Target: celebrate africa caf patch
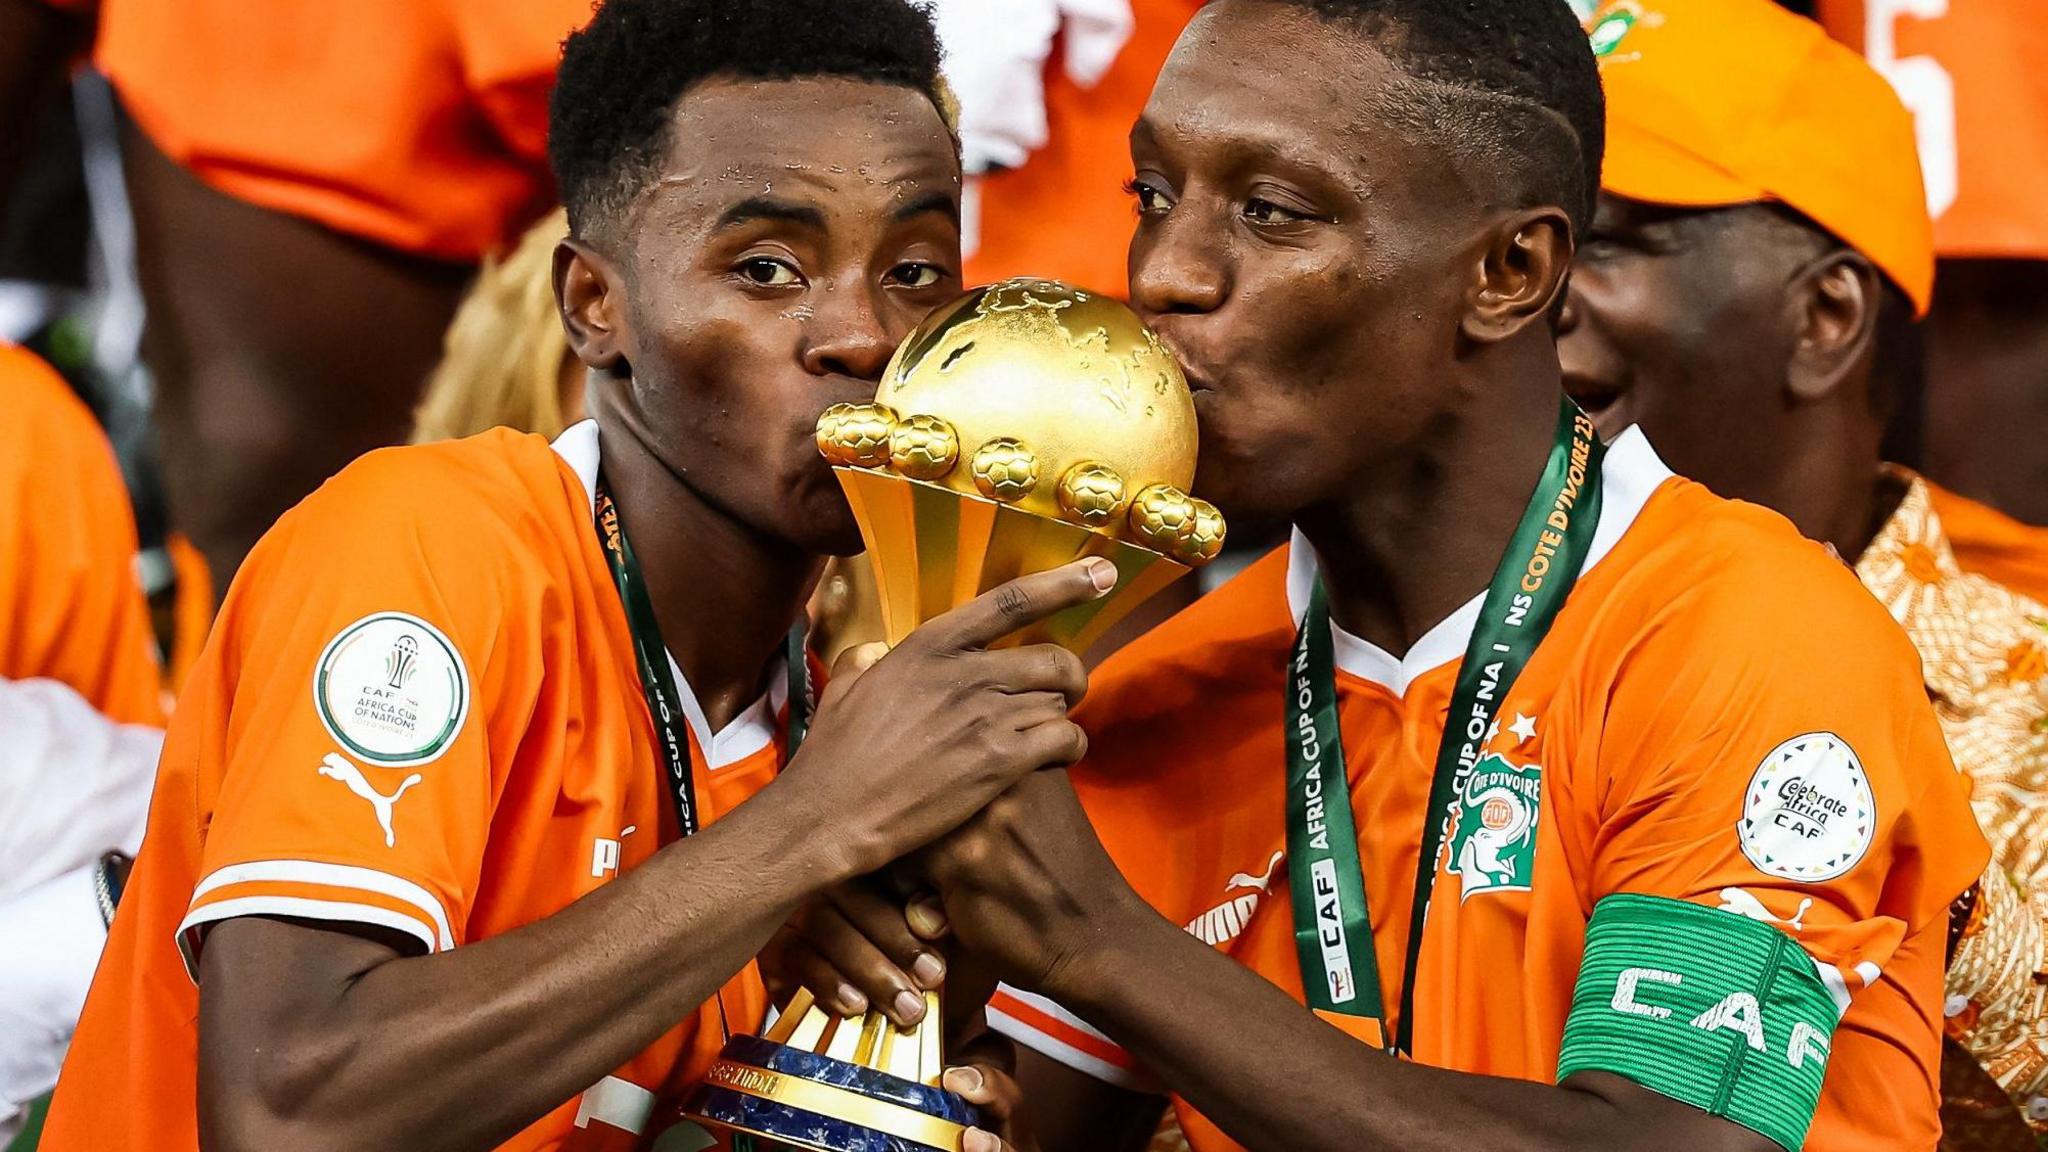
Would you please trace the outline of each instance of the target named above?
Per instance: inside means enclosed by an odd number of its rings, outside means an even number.
[[[376,766],[403,767],[428,763],[445,753],[464,723],[470,702],[470,687],[465,665],[455,647],[442,632],[418,617],[406,613],[387,612],[368,615],[345,628],[328,643],[317,664],[313,687],[316,709],[324,727],[349,753]]]
[[[1859,862],[1873,841],[1877,814],[1867,774],[1850,745],[1832,733],[1814,732],[1789,739],[1772,750],[1757,768],[1744,795],[1744,811],[1737,829],[1742,850],[1751,863],[1763,873],[1800,882],[1824,882],[1845,874]]]
[[[1466,779],[1453,835],[1448,870],[1462,878],[1461,900],[1480,893],[1530,890],[1536,852],[1536,832],[1541,810],[1541,765],[1517,766],[1497,753],[1489,753],[1476,763]]]

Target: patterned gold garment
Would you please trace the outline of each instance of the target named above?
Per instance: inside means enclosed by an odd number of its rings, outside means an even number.
[[[2048,891],[2048,607],[1959,569],[1922,480],[1901,470],[1895,474],[1910,486],[1902,504],[1855,566],[1859,577],[1903,625],[1922,656],[1926,682],[1957,764],[1973,781],[1973,807],[1992,847],[1992,860],[1956,949],[1947,987],[1948,1029],[2013,1098],[2038,1132],[2048,1133]]]

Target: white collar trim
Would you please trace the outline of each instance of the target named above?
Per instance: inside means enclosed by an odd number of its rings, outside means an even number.
[[[1422,673],[1460,658],[1469,644],[1483,603],[1482,591],[1426,632],[1402,658],[1333,625],[1332,629],[1335,664],[1345,672],[1380,685],[1401,696]],[[1602,507],[1585,567],[1589,571],[1611,552],[1659,486],[1673,475],[1638,427],[1630,427],[1610,444],[1602,468]],[[1298,623],[1303,616],[1320,566],[1312,547],[1297,527],[1289,543],[1287,593],[1291,616]]]
[[[772,676],[768,691],[716,733],[712,732],[698,697],[671,654],[665,654],[682,699],[681,704],[693,736],[709,768],[716,770],[744,761],[770,745],[774,739],[777,717],[788,695],[783,676]],[[586,419],[564,430],[550,446],[572,470],[582,484],[593,515],[600,460],[598,426],[595,420]]]

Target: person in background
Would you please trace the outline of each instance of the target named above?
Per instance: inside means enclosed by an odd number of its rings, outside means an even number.
[[[135,569],[137,546],[133,515],[110,445],[88,409],[56,372],[25,350],[0,343],[0,393],[10,417],[0,423],[0,589],[0,680],[51,679],[68,685],[99,713],[116,722],[162,726],[162,687],[150,621]]]
[[[148,613],[136,572],[137,540],[133,517],[111,446],[90,412],[55,371],[23,349],[0,343],[0,404],[9,415],[0,425],[0,1037],[0,1147],[12,1138],[30,1104],[52,1088],[107,932],[99,881],[125,873],[125,860],[104,861],[108,853],[133,854],[139,845],[162,733],[161,685]]]
[[[1941,517],[1958,565],[1965,571],[1979,574],[2039,602],[2048,603],[2048,529],[2027,524],[1978,501],[1954,493],[1924,478],[1931,504]],[[2004,299],[2017,300],[2048,296],[2048,281],[2038,288],[2029,288]],[[2000,326],[1984,333],[1984,339],[1995,342]],[[1937,292],[1944,282],[1941,273],[1937,273]]]
[[[306,0],[266,4],[258,20],[240,0],[0,0],[9,9],[42,2],[96,20],[94,63],[110,80],[127,115],[122,146],[148,323],[143,353],[156,381],[154,419],[171,520],[205,557],[213,586],[224,594],[245,552],[283,511],[362,451],[404,441],[450,316],[479,259],[519,234],[557,200],[545,165],[546,105],[563,37],[589,17],[589,0],[373,0],[343,6]],[[12,72],[62,70],[66,57],[46,50],[18,61],[0,47],[0,97]]]
[[[1130,175],[1128,133],[1170,48],[1204,0],[1029,0],[997,13],[983,0],[942,0],[937,13],[949,48],[948,71],[957,75],[965,140],[983,139],[984,169],[970,184],[967,282],[983,283],[1018,275],[1048,276],[1121,296],[1125,285],[1125,249],[1135,224],[1124,184]]]
[[[1787,1149],[1920,1152],[1936,1143],[1943,962],[1951,902],[1982,874],[1988,855],[1907,638],[1844,567],[1780,516],[1673,475],[1640,430],[1605,445],[1562,392],[1555,333],[1576,243],[1593,218],[1605,127],[1595,55],[1563,0],[1214,0],[1188,26],[1131,137],[1140,224],[1130,258],[1131,301],[1186,366],[1203,428],[1196,488],[1231,515],[1259,509],[1295,523],[1294,541],[1104,663],[1080,711],[1090,753],[1072,772],[1037,772],[915,861],[939,899],[909,907],[913,930],[946,927],[1012,985],[989,1002],[991,1022],[1045,1059],[1018,1064],[1031,1118],[1050,1147],[1118,1148],[1147,1137],[1165,1087],[1196,1150]]]
[[[133,855],[139,846],[163,733],[159,728],[110,721],[68,686],[51,679],[0,680],[0,897],[0,1035],[8,1039],[0,1048],[0,1148],[15,1138],[56,1083]]]
[[[1676,470],[1724,495],[1772,507],[1842,556],[1912,638],[1956,762],[1973,780],[1976,812],[1994,848],[1993,862],[1963,907],[1945,1009],[1949,1034],[1984,1065],[2045,1135],[2048,1127],[2048,942],[2041,919],[2048,895],[2048,607],[1965,569],[1948,541],[1942,506],[1925,480],[1880,455],[1886,428],[1916,368],[1914,318],[1926,313],[1935,284],[1934,256],[1910,118],[1880,76],[1816,25],[1760,0],[1659,0],[1655,23],[1616,0],[1591,25],[1607,91],[1609,148],[1595,224],[1578,253],[1559,344],[1567,388],[1612,439],[1639,426]],[[1945,1124],[1957,1147],[1988,1147],[1966,1102],[1951,1098]]]
[[[551,265],[560,324],[588,375],[591,418],[550,441],[506,429],[368,454],[321,487],[268,532],[236,579],[168,737],[147,839],[52,1105],[44,1150],[459,1147],[593,1151],[645,1147],[730,1034],[758,1029],[768,1004],[753,957],[811,892],[873,870],[954,826],[1019,775],[1081,754],[1066,707],[1086,686],[1078,660],[1048,645],[989,652],[986,644],[1045,614],[1099,597],[1115,579],[1100,559],[1026,577],[948,614],[863,670],[843,669],[815,702],[797,623],[823,556],[857,549],[859,531],[814,438],[818,415],[832,403],[869,398],[898,341],[959,290],[959,166],[928,17],[908,0],[610,0],[566,43],[549,141],[571,227]],[[959,1088],[999,1127],[1005,1094],[994,1067]],[[921,957],[922,989],[944,975],[936,956]],[[996,1133],[974,1131],[968,1148],[994,1152]]]

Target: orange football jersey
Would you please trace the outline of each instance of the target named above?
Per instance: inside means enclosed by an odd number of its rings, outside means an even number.
[[[1889,79],[1914,116],[1938,251],[1944,257],[2048,258],[2048,205],[2038,192],[2048,174],[2048,73],[2040,66],[2048,54],[2048,25],[2036,0],[1818,0],[1816,15],[1834,37],[1859,50]]]
[[[1571,1021],[1612,1011],[1720,1045],[1732,1089],[1741,1060],[1828,1061],[1806,1147],[1831,1152],[1932,1147],[1938,1135],[1936,1092],[1947,906],[1979,873],[1988,857],[1905,637],[1849,572],[1768,510],[1722,500],[1668,472],[1637,430],[1616,441],[1603,468],[1603,505],[1587,566],[1544,642],[1502,700],[1473,775],[1515,785],[1462,812],[1442,858],[1420,956],[1413,1057],[1428,1064],[1488,1075],[1555,1081]],[[1083,711],[1092,750],[1073,778],[1098,832],[1136,890],[1164,915],[1302,999],[1286,862],[1284,692],[1293,636],[1317,568],[1312,547],[1295,541],[1117,656],[1098,673]],[[1452,686],[1481,604],[1476,597],[1398,657],[1336,630],[1339,707],[1376,953],[1391,1008],[1398,1003],[1423,816]],[[1593,989],[1588,927],[1598,903],[1653,897],[1691,917],[1743,917],[1779,928],[1810,957],[1833,1036],[1783,1031],[1762,991],[1743,1008],[1671,1015],[1678,975],[1637,966]],[[990,1008],[998,1028],[1052,1057],[1107,1080],[1145,1086],[1129,1054],[1051,1001],[1004,988]],[[1195,1152],[1239,1146],[1178,1100],[1179,1119]]]
[[[1055,277],[1120,297],[1127,291],[1126,248],[1137,222],[1133,199],[1123,186],[1132,173],[1129,145],[1130,128],[1144,109],[1161,66],[1203,0],[1132,0],[1133,31],[1112,65],[1095,84],[1086,88],[1071,79],[1056,57],[1046,67],[1044,93],[1048,130],[1047,143],[1018,168],[983,176],[973,183],[978,204],[978,241],[967,262],[966,280],[979,284],[1020,275]]]
[[[373,452],[327,483],[265,535],[235,580],[168,735],[143,850],[115,922],[51,1110],[44,1149],[196,1149],[197,960],[208,926],[235,916],[272,914],[389,927],[416,937],[421,953],[444,951],[539,920],[647,860],[677,829],[625,617],[592,520],[599,436],[587,421],[555,442],[499,429],[469,439]],[[636,1058],[502,1146],[508,1149],[630,1149],[654,1108],[708,1068],[726,1029],[755,1030],[766,1010],[765,992],[751,964],[714,999]],[[714,736],[676,668],[690,723],[691,755],[703,820],[730,810],[772,779],[780,756],[779,686]]]
[[[1964,571],[1979,574],[2041,603],[2048,603],[2048,528],[2033,526],[2014,519],[1986,505],[1927,482],[1929,496],[1957,562]]]
[[[136,572],[137,534],[128,494],[110,443],[90,412],[55,371],[26,349],[0,342],[0,393],[11,416],[0,424],[0,679],[53,679],[70,686],[108,718],[124,723],[162,725],[161,684],[148,610]]]
[[[101,4],[96,62],[119,91],[125,108],[159,149],[220,192],[409,253],[439,259],[475,261],[547,211],[554,193],[545,160],[548,99],[564,38],[590,18],[591,0],[365,0],[343,5],[311,0],[272,0],[256,19],[241,0],[110,0]]]

